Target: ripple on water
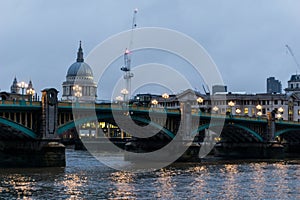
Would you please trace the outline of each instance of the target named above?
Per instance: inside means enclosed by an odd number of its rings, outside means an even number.
[[[300,183],[300,165],[295,162],[291,164],[287,162],[272,163],[262,162],[257,163],[253,162],[221,163],[223,162],[191,164],[177,164],[152,172],[135,173],[119,171],[110,168],[101,163],[87,152],[83,151],[79,151],[67,150],[66,154],[67,158],[67,166],[63,168],[16,169],[1,169],[0,174],[0,199],[12,199],[28,197],[30,199],[152,199],[156,198],[165,199],[269,199],[300,199],[299,187]],[[111,157],[106,157],[107,161],[118,163],[118,159]]]

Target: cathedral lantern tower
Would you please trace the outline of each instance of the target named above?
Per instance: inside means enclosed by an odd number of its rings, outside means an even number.
[[[88,64],[84,62],[83,52],[80,40],[79,48],[77,53],[77,57],[76,62],[71,65],[67,71],[66,80],[62,85],[63,88],[62,101],[72,101],[77,100],[81,102],[94,102],[96,98],[97,94],[97,85],[94,81],[93,72],[91,68]]]

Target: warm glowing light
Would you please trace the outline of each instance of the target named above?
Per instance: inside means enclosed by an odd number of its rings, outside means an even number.
[[[121,96],[117,96],[116,99],[118,101],[123,101],[123,97]]]
[[[125,88],[121,90],[121,94],[126,95],[129,93],[127,89]]]
[[[31,88],[27,90],[26,93],[32,95],[32,97],[35,93],[35,90]]]
[[[23,89],[28,87],[28,84],[23,81],[17,84],[18,86],[19,87]]]
[[[159,102],[155,99],[150,102],[154,105],[157,105],[158,103]]]
[[[256,109],[261,110],[262,108],[262,107],[259,103],[256,107]]]
[[[260,111],[258,112],[257,113],[258,116],[262,116],[262,112]]]
[[[281,113],[277,114],[277,118],[279,119],[283,116],[280,114]]]
[[[283,113],[284,109],[281,107],[279,107],[278,110],[280,113]]]
[[[241,113],[241,109],[237,108],[236,111],[237,114],[240,114]]]
[[[211,109],[213,109],[213,111],[217,112],[219,109],[217,106],[215,106]]]
[[[231,101],[227,104],[231,107],[232,107],[236,104],[232,101]]]
[[[162,97],[165,99],[169,98],[169,95],[166,93],[165,93],[161,95],[163,96]]]
[[[197,100],[198,103],[203,103],[204,100],[202,99],[204,98],[198,97]]]

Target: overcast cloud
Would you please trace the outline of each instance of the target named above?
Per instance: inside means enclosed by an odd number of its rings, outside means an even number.
[[[294,0],[233,0],[219,1],[215,0],[203,1],[171,0],[167,1],[157,0],[146,1],[138,0],[125,0],[121,1],[111,0],[77,1],[79,0],[50,1],[28,0],[29,1],[3,0],[0,3],[0,85],[1,91],[8,91],[15,75],[19,81],[27,81],[32,80],[35,88],[39,91],[47,87],[54,87],[61,91],[61,85],[64,80],[69,66],[75,62],[79,39],[83,41],[84,54],[86,55],[97,45],[110,36],[122,31],[130,29],[134,7],[139,9],[137,23],[139,27],[164,27],[182,32],[192,37],[206,49],[217,65],[223,77],[224,82],[228,87],[230,91],[264,92],[266,87],[266,78],[273,75],[282,82],[283,88],[287,87],[287,82],[291,75],[300,71],[285,48],[285,44],[289,44],[300,63],[300,1]],[[97,94],[101,97],[106,95]]]

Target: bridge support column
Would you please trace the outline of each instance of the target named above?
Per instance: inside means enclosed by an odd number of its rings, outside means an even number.
[[[57,96],[58,92],[54,87],[49,89],[44,89],[42,92],[42,124],[40,138],[41,136],[41,142],[38,143],[42,145],[40,148],[44,154],[44,159],[46,163],[56,163],[60,166],[62,166],[62,162],[65,166],[65,148],[59,141],[61,140],[57,134],[58,122],[58,100]],[[48,164],[51,166],[53,164]]]
[[[188,101],[186,102],[182,102],[180,108],[181,106],[181,130],[180,130],[182,134],[183,138],[183,140],[191,140],[192,121],[191,110],[191,105]]]

